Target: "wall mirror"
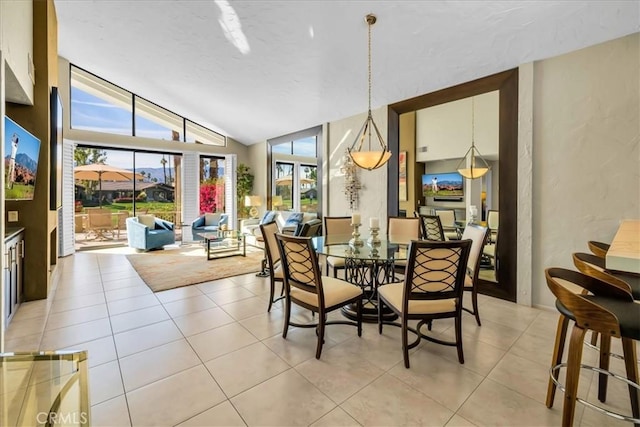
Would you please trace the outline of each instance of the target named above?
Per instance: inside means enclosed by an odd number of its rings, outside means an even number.
[[[493,224],[492,241],[489,247],[489,256],[485,256],[479,289],[481,293],[516,302],[517,218],[517,164],[518,70],[514,69],[397,103],[389,106],[389,146],[393,153],[401,152],[400,141],[401,123],[405,123],[403,116],[408,113],[414,115],[415,136],[415,149],[413,157],[409,159],[408,169],[413,168],[414,200],[415,210],[454,209],[457,219],[468,222],[470,204],[478,208],[478,220]],[[474,137],[480,151],[491,166],[491,172],[477,180],[465,180],[462,190],[464,196],[437,194],[425,192],[434,177],[438,177],[443,173],[455,172],[459,160],[471,144],[471,101],[473,97],[475,117]],[[397,215],[399,210],[398,193],[398,164],[389,161],[388,215]],[[448,131],[451,141],[459,140],[459,145],[441,142]],[[430,117],[431,126],[423,126],[420,121]],[[444,125],[449,120],[458,126]],[[497,115],[497,124],[487,123],[492,121]],[[495,255],[490,255],[491,248]]]

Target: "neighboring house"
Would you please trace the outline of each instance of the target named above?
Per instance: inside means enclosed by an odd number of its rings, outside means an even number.
[[[121,182],[102,182],[102,195],[104,199],[110,202],[120,198],[136,198],[141,192],[145,192],[147,201],[174,202],[175,190],[173,186],[164,183],[142,182],[135,182],[135,193],[134,190],[134,181],[123,181]]]

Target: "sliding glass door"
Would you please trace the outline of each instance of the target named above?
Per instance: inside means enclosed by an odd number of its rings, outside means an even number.
[[[175,224],[176,239],[181,241],[181,206],[180,181],[182,156],[169,153],[159,153],[130,150],[120,150],[97,147],[78,146],[74,153],[75,199],[75,242],[76,250],[89,249],[106,246],[119,246],[127,244],[126,219],[139,214],[150,214]]]

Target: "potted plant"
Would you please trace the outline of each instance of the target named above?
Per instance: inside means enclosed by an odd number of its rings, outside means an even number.
[[[242,218],[249,217],[248,212],[249,208],[244,205],[245,196],[250,195],[253,189],[254,175],[250,171],[250,167],[242,163],[237,166],[236,174],[237,172],[237,196],[238,216]]]

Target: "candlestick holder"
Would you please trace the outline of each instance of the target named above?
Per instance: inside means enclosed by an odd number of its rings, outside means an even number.
[[[359,228],[362,224],[352,224],[353,228],[352,237],[349,242],[349,245],[356,247],[365,245],[364,244],[364,243],[360,238]]]
[[[379,227],[370,227],[370,236],[368,240],[368,242],[372,247],[376,247],[381,245],[381,241],[378,236],[379,232]]]

